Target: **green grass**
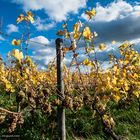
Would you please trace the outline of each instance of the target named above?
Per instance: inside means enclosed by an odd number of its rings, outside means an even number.
[[[138,105],[137,103],[133,103],[131,106],[126,109],[116,109],[116,106],[113,106],[112,109],[112,115],[116,122],[116,126],[114,130],[116,134],[120,136],[125,140],[140,140],[140,113],[138,109]],[[70,131],[74,131],[70,133],[74,133],[76,138],[72,137],[73,138],[69,137],[69,140],[73,139],[78,140],[78,137],[80,137],[79,140],[83,138],[85,140],[111,140],[111,138],[105,135],[103,131],[102,132],[102,127],[100,121],[101,120],[95,120],[90,116],[92,116],[90,110],[88,113],[88,109],[83,109],[82,111],[77,114],[73,115],[73,117],[69,116],[69,119],[71,124],[74,123],[73,125],[70,125],[69,129],[69,133]],[[77,118],[77,120],[75,124],[74,122],[74,118]],[[73,127],[74,125],[74,129]]]
[[[67,140],[111,140],[111,138],[105,134],[102,130],[102,126],[99,118],[93,115],[93,111],[90,110],[90,108],[86,107],[76,113],[66,110],[66,120],[67,136]],[[55,124],[57,121],[56,117],[56,113],[55,111],[50,115],[42,113],[40,110],[36,110],[35,112],[34,110],[34,116],[29,113],[25,113],[25,121],[22,127],[18,126],[16,130],[13,134],[17,134],[21,136],[21,140],[56,140],[58,139],[58,135],[56,129]],[[140,140],[140,113],[138,110],[138,105],[135,101],[131,106],[126,109],[118,109],[116,105],[111,106],[111,114],[115,120],[116,124],[116,126],[114,129],[115,133],[120,136],[124,138],[124,140]],[[16,106],[15,99],[16,98],[12,95],[10,101],[8,96],[4,94],[0,94],[0,106],[7,108],[12,106]],[[7,129],[7,125],[8,124],[4,123],[0,125],[0,135],[5,134],[6,134]],[[54,124],[54,128],[51,128],[52,124]],[[12,109],[16,111],[16,108]],[[12,140],[11,138],[8,140]]]

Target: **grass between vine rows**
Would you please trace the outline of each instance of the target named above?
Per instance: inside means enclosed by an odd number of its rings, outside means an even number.
[[[86,106],[76,113],[71,111],[66,110],[66,119],[67,139],[70,140],[111,140],[111,138],[105,134],[104,134],[100,120],[98,116],[94,116],[94,112],[93,112]],[[58,135],[56,129],[56,124],[57,120],[55,119],[56,117],[56,112],[54,112],[50,115],[46,114],[44,114],[39,110],[35,110],[34,112],[26,113],[27,112],[24,113],[25,117],[25,121],[23,125],[24,126],[17,127],[16,131],[11,135],[19,135],[21,140],[49,140],[54,139],[54,140],[58,138]],[[131,106],[126,108],[127,109],[121,109],[116,105],[111,106],[112,110],[112,115],[115,119],[117,123],[115,129],[113,130],[125,140],[140,140],[140,113],[138,109],[138,104],[134,100]],[[11,110],[16,111],[16,101],[14,105],[14,101],[15,99],[13,95],[9,101],[9,95],[4,94],[6,93],[1,93],[0,100],[0,106],[4,106],[8,108],[11,107]],[[0,136],[6,134],[7,129],[7,125],[8,124],[4,123],[0,125]],[[11,140],[13,138],[7,138],[7,140]]]

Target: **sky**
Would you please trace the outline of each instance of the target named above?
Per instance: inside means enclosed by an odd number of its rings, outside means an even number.
[[[118,50],[118,46],[125,41],[128,40],[135,44],[135,48],[140,52],[140,0],[79,0],[0,0],[0,20],[3,22],[0,26],[0,31],[4,32],[4,33],[9,35],[8,37],[0,34],[0,54],[6,61],[7,53],[14,49],[18,49],[19,48],[11,45],[11,41],[15,38],[21,38],[23,33],[25,32],[25,25],[21,23],[22,24],[17,24],[16,21],[17,17],[22,13],[24,14],[28,11],[30,11],[34,14],[35,22],[33,25],[30,25],[31,34],[30,36],[30,40],[38,42],[44,44],[48,44],[48,46],[42,45],[36,43],[30,42],[28,48],[29,54],[38,65],[38,67],[45,70],[49,62],[56,57],[55,48],[55,39],[59,36],[56,36],[56,32],[62,29],[62,25],[64,21],[69,20],[69,27],[71,31],[73,25],[77,20],[81,20],[82,22],[86,22],[87,20],[85,13],[86,10],[90,10],[95,7],[96,12],[96,16],[90,21],[89,25],[93,33],[95,31],[99,34],[95,41],[95,46],[98,46],[98,44],[104,42],[107,46],[103,52],[97,49],[97,56],[100,61],[102,61],[104,66],[106,67],[108,62],[107,57],[109,53],[113,51],[119,57]],[[67,56],[65,59],[65,63],[67,64],[71,62],[71,56]],[[84,59],[86,56],[82,54],[78,56],[80,60]],[[114,45],[111,44],[112,40],[115,40],[117,43]]]

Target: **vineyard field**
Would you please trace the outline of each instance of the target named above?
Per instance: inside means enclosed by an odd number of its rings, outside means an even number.
[[[108,1],[102,1],[102,5],[96,1],[94,5],[91,0],[58,0],[57,3],[51,0],[46,1],[38,0],[34,0],[29,2],[25,0],[21,1],[12,0],[10,4],[7,0],[1,0],[0,5],[0,10],[5,11],[0,13],[1,18],[0,21],[0,109],[0,140],[140,140],[140,38],[139,27],[140,17],[140,3],[136,1],[133,5],[131,0],[126,1],[120,0],[110,2]],[[6,18],[9,24],[3,26],[3,16],[7,17],[7,13],[10,9],[13,15]],[[9,10],[2,9],[6,3]],[[11,24],[13,18],[16,23]]]

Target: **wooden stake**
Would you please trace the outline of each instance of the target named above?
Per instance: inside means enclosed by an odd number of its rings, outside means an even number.
[[[62,105],[58,105],[58,129],[60,140],[66,140],[66,135],[65,120],[65,110],[63,105],[64,97],[65,99],[64,92],[64,88],[63,73],[63,57],[62,46],[63,40],[61,38],[57,38],[56,41],[56,47],[57,63],[57,94],[61,96],[58,96],[58,98],[62,101]],[[63,98],[60,98],[61,97]]]

